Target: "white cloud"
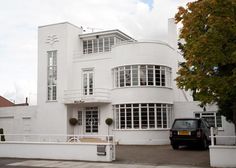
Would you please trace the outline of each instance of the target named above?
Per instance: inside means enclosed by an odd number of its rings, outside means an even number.
[[[41,25],[67,21],[79,26],[99,28],[104,30],[111,29],[118,29],[138,39],[166,40],[167,22],[168,18],[173,17],[177,10],[177,6],[184,5],[191,0],[154,0],[151,9],[149,4],[143,0],[72,0],[20,0],[8,0],[0,2],[0,20],[1,24],[0,29],[0,94],[10,99],[13,99],[18,103],[24,102],[24,98],[28,95],[32,104],[36,104],[36,99],[37,59],[37,27]]]

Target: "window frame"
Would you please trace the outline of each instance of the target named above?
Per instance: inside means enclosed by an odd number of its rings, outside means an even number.
[[[218,115],[220,114],[216,111],[198,111],[194,112],[194,117],[197,118],[202,118],[206,120],[208,123],[208,120],[206,118],[214,117],[214,127],[219,129],[222,130],[223,128],[222,115]],[[216,123],[218,122],[217,117],[220,117],[220,123]],[[200,117],[196,117],[197,113],[199,116]],[[218,125],[221,125],[221,127],[218,127]],[[211,126],[211,125],[209,122],[208,124]]]
[[[57,59],[58,51],[56,50],[50,50],[52,51],[47,51],[47,101],[50,102],[57,101]]]
[[[113,107],[113,112],[115,119],[114,118],[115,123],[114,125],[116,130],[157,130],[170,129],[170,124],[172,120],[173,105],[172,104],[158,103],[137,103],[131,104],[133,103],[129,103],[127,104],[114,104]],[[162,124],[161,125],[160,127],[157,125],[158,121],[157,123],[158,118],[156,117],[157,115],[157,107],[160,107],[161,111],[161,121],[158,122]],[[130,122],[130,116],[128,120],[127,119],[127,109],[132,109],[131,110],[131,127],[126,125],[130,124],[127,122]],[[163,112],[163,108],[166,108],[166,114],[164,117]],[[152,109],[152,115],[150,115],[150,109]],[[150,119],[152,120],[152,124],[151,125]],[[145,108],[144,112],[142,109],[144,109]],[[165,123],[162,121],[166,121]],[[151,118],[149,117],[152,116]]]
[[[113,88],[136,87],[159,87],[172,88],[172,68],[165,66],[161,65],[145,64],[136,64],[134,65],[129,65],[119,66],[112,69],[113,79]],[[127,69],[129,69],[129,73],[130,85],[126,85],[126,75]],[[124,79],[124,82],[120,82],[123,81]]]

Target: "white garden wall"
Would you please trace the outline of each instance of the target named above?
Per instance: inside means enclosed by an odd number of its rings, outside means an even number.
[[[210,165],[213,167],[236,167],[236,146],[211,146],[209,147],[210,157]]]
[[[70,144],[66,143],[36,143],[38,142],[32,143],[27,143],[7,142],[4,142],[0,143],[0,157],[16,158],[45,159],[52,159],[75,160],[94,161],[111,162],[112,160],[112,149],[113,151],[112,145],[106,144],[85,143],[81,144],[73,143]],[[99,156],[97,153],[97,145],[106,145],[106,155],[104,156]]]

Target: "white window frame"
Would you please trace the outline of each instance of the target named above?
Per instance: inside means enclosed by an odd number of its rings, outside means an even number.
[[[47,51],[47,101],[56,101],[57,99],[57,52],[58,54],[57,50],[53,50],[51,51]],[[50,58],[52,58],[52,63],[50,63]],[[51,75],[49,74],[52,73]],[[50,83],[48,82],[51,81]]]
[[[92,68],[88,68],[86,69],[82,69],[82,92],[83,96],[87,96],[94,95],[94,69]],[[85,79],[87,79],[86,84],[87,84],[86,91],[85,93],[84,82],[85,82],[84,79],[85,81],[84,74],[87,78]],[[89,78],[91,74],[92,76],[92,88],[90,88],[90,82]],[[92,93],[91,94],[90,89],[92,89]]]
[[[132,103],[131,104],[127,103],[129,104],[119,104],[113,105],[113,111],[115,119],[116,120],[114,121],[119,123],[115,123],[115,129],[124,130],[157,130],[168,129],[170,128],[170,124],[169,124],[172,119],[171,117],[172,115],[172,106],[171,104],[151,103],[134,103],[139,105],[137,106],[139,107],[135,107],[135,109],[139,109],[138,113],[139,115],[139,123],[138,127],[134,128],[134,121],[138,121],[134,120],[134,116],[136,117],[138,117],[134,115],[134,107]],[[150,114],[149,116],[150,108],[150,104],[153,104],[152,108],[154,108],[154,123],[155,125],[150,128]],[[131,111],[131,128],[127,128],[127,105],[130,105]],[[157,105],[161,108],[161,127],[157,127],[157,109],[156,111]],[[145,123],[147,123],[147,124],[144,128],[143,125],[141,111],[142,107],[146,108],[147,118],[146,120],[145,118]],[[121,120],[121,106],[125,106],[122,108],[124,112],[124,114],[122,114],[122,120],[124,116],[124,120],[122,122]],[[165,119],[164,118],[163,113],[163,109],[165,106],[166,112]],[[165,126],[163,120],[167,120],[166,121],[166,125]],[[121,128],[121,123],[123,123],[122,126]],[[141,105],[143,104],[144,106]]]
[[[194,117],[196,117],[196,113],[197,114],[201,115],[199,117],[201,118],[214,117],[214,127],[219,129],[223,129],[223,127],[222,116],[219,117],[221,117],[220,120],[221,124],[220,122],[221,127],[216,127],[218,126],[217,119],[217,111],[197,111],[195,112],[194,113]]]
[[[172,88],[172,82],[171,68],[166,66],[159,65],[153,65],[147,64],[148,65],[141,64],[139,65],[130,65],[120,66],[115,68],[114,67],[112,71],[113,77],[113,81],[114,85],[113,86],[114,88],[133,87],[150,87],[148,86],[161,87]],[[139,84],[135,85],[134,86],[133,75],[134,70],[133,66],[137,66],[138,67],[137,71],[138,79],[137,77],[138,83]],[[126,83],[126,68],[129,67],[130,73],[130,86],[127,86]],[[141,85],[141,67],[145,68],[145,74],[142,74],[144,80],[145,77],[145,79],[144,84]],[[123,69],[122,72],[124,71],[124,85],[121,86],[120,83],[121,78],[120,77],[121,69]],[[149,77],[148,71],[151,70],[153,74],[152,77],[153,78],[151,82],[153,84],[149,84],[148,75]],[[157,70],[159,73],[159,85],[156,84],[157,79],[156,78],[156,74]],[[165,80],[164,78],[165,83],[163,85],[162,81],[162,77],[164,74]],[[116,76],[118,79],[117,81],[115,78]],[[156,66],[159,68],[157,69],[156,70]]]

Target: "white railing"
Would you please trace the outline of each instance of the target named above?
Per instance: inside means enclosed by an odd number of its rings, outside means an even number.
[[[225,145],[227,144],[228,146],[229,142],[232,142],[231,145],[236,145],[236,136],[227,136],[217,135],[218,133],[217,128],[210,127],[212,128],[210,129],[211,135],[210,134],[211,141],[211,146],[216,146],[217,139],[222,139],[222,138],[226,139],[226,137],[228,141],[224,143],[226,144]]]
[[[110,93],[110,89],[100,88],[94,88],[92,92],[92,94],[87,94],[86,96],[83,92],[83,90],[76,89],[74,90],[65,90],[64,93],[64,102],[67,103],[85,103],[98,102],[102,102],[106,103],[111,102]]]
[[[4,137],[4,141],[0,138],[0,142],[16,142],[20,143],[21,142],[28,143],[26,142],[33,143],[31,142],[40,143],[83,143],[100,143],[105,144],[103,143],[113,144],[115,143],[113,135],[78,135],[70,134],[72,135],[56,134],[0,134],[0,137],[5,136]]]

